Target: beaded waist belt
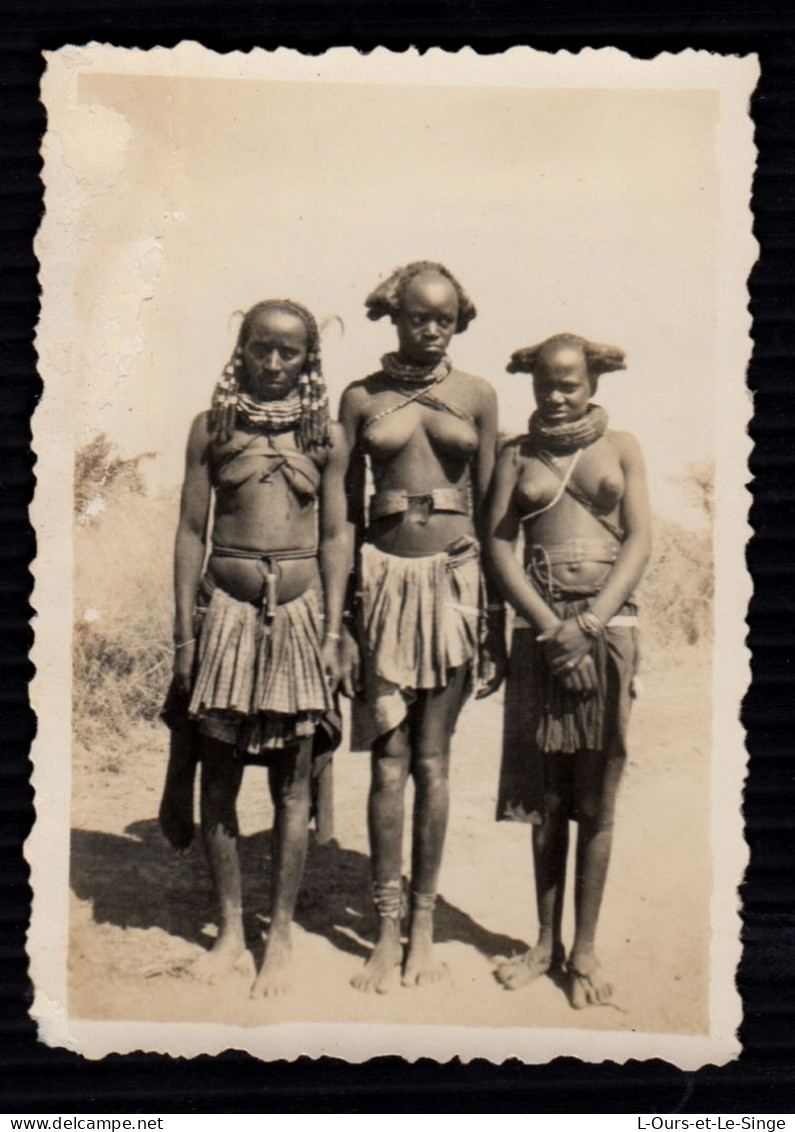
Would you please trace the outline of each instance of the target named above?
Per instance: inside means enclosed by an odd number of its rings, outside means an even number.
[[[263,589],[258,598],[250,603],[260,607],[263,622],[268,628],[273,620],[278,602],[278,590],[281,572],[279,564],[284,561],[317,559],[317,548],[284,549],[265,551],[243,548],[221,546],[213,544],[211,557],[222,557],[253,561],[262,565],[264,579]],[[215,587],[213,580],[205,575],[201,584],[211,592]]]

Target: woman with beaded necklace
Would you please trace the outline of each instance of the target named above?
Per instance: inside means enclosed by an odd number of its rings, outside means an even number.
[[[175,654],[173,695],[186,697],[188,717],[194,721],[201,767],[201,825],[203,840],[219,903],[219,933],[214,947],[191,968],[196,977],[210,982],[228,972],[245,950],[237,837],[236,802],[245,762],[266,764],[274,807],[271,922],[263,962],[251,995],[277,995],[290,988],[292,916],[306,857],[313,754],[338,742],[331,694],[338,680],[341,615],[352,550],[344,502],[345,444],[339,426],[331,425],[320,361],[318,328],[309,310],[289,300],[258,302],[243,318],[235,352],[215,393],[211,410],[198,415],[190,431],[175,553]],[[173,756],[160,816],[164,830],[174,845],[185,846],[192,833],[192,769],[189,758],[175,766]]]
[[[595,936],[611,849],[616,794],[626,758],[626,734],[637,656],[637,611],[632,598],[650,554],[650,521],[643,462],[636,439],[627,433],[608,430],[606,412],[590,402],[601,374],[625,368],[623,351],[569,334],[560,334],[514,354],[507,370],[532,374],[537,409],[529,420],[529,432],[506,445],[498,461],[489,519],[489,548],[497,581],[516,612],[504,712],[504,742],[497,818],[532,822],[539,939],[523,956],[500,965],[495,975],[506,988],[516,989],[562,966],[565,957],[561,929],[570,819],[578,821],[575,893],[575,938],[567,963],[571,1005],[577,1008],[609,1002],[614,990],[595,956]],[[524,530],[524,569],[512,550],[521,526]]]
[[[352,980],[356,989],[385,993],[394,987],[401,962],[402,844],[405,788],[410,774],[414,780],[410,930],[401,982],[408,987],[437,982],[446,970],[433,956],[433,912],[448,814],[448,770],[450,739],[480,651],[481,696],[492,693],[502,680],[502,604],[486,612],[480,599],[482,585],[476,530],[494,466],[497,419],[496,396],[487,382],[454,369],[445,352],[454,333],[465,331],[476,310],[456,279],[440,264],[420,261],[397,270],[367,298],[368,315],[373,321],[388,315],[397,329],[398,351],[384,356],[380,371],[350,385],[343,395],[340,416],[350,450],[349,497],[358,534],[359,633],[364,689],[371,722],[372,764],[368,817],[378,929],[375,947],[363,971]],[[365,521],[365,458],[369,459],[374,486]]]

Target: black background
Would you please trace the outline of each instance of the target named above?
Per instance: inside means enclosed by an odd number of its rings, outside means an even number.
[[[2,664],[0,903],[0,1109],[7,1112],[501,1112],[789,1112],[795,1108],[795,795],[793,647],[795,643],[793,428],[795,192],[795,10],[784,2],[667,3],[664,10],[611,3],[450,0],[436,5],[355,0],[110,3],[91,0],[0,2],[1,273],[0,278],[0,473]],[[756,588],[749,619],[754,681],[744,704],[750,759],[745,805],[751,862],[744,888],[744,955],[738,979],[744,1003],[743,1054],[735,1064],[686,1074],[660,1061],[591,1065],[564,1058],[545,1066],[416,1063],[383,1057],[358,1067],[331,1060],[262,1064],[240,1052],[185,1061],[144,1055],[112,1056],[97,1063],[39,1045],[27,1013],[32,996],[23,944],[31,897],[21,847],[34,816],[28,750],[36,725],[27,700],[31,562],[36,540],[25,513],[36,481],[28,421],[41,390],[32,343],[39,298],[32,242],[43,207],[38,149],[46,118],[37,97],[45,50],[93,40],[132,47],[170,46],[189,38],[220,51],[285,46],[316,53],[335,45],[393,49],[470,46],[492,53],[520,43],[549,51],[613,45],[642,58],[693,47],[728,54],[758,53],[763,73],[751,105],[759,153],[753,203],[760,256],[750,281],[755,347],[748,380],[755,396],[752,523],[756,533],[747,553]]]

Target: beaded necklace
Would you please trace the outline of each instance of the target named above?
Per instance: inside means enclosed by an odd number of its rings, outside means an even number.
[[[531,437],[536,443],[538,448],[556,455],[570,454],[595,442],[606,432],[608,425],[608,416],[604,409],[594,404],[589,404],[585,414],[576,420],[559,424],[544,424],[537,409],[530,418],[528,428]]]
[[[386,377],[397,382],[411,384],[424,384],[432,382],[437,383],[447,377],[453,368],[452,363],[446,355],[439,361],[430,365],[423,366],[407,363],[401,360],[396,351],[384,355],[381,360],[382,371]]]
[[[277,431],[286,429],[294,425],[299,421],[302,411],[302,399],[297,389],[292,389],[285,398],[271,401],[258,400],[241,391],[236,394],[235,405],[237,415],[248,427]]]

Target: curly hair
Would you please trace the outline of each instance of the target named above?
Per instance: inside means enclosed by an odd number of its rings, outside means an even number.
[[[368,318],[375,321],[387,315],[393,319],[400,313],[406,288],[420,274],[426,272],[438,273],[451,283],[456,293],[458,301],[458,313],[455,332],[462,333],[476,316],[477,312],[472,301],[456,277],[441,263],[430,261],[415,261],[396,269],[367,296],[365,303]]]
[[[301,304],[289,299],[263,300],[249,309],[242,318],[235,349],[214,392],[211,419],[212,426],[219,440],[229,439],[235,426],[235,396],[242,386],[241,379],[244,367],[243,353],[256,318],[266,311],[279,310],[296,316],[303,322],[307,333],[307,357],[298,381],[301,409],[297,430],[297,441],[302,450],[328,446],[330,442],[330,424],[329,401],[321,364],[320,336],[316,320],[309,310]]]
[[[594,383],[602,374],[626,369],[625,352],[617,347],[590,341],[578,335],[567,333],[558,333],[533,346],[523,348],[514,352],[506,368],[509,373],[524,373],[533,374],[552,352],[560,348],[572,348],[581,350],[584,356],[589,376]]]

